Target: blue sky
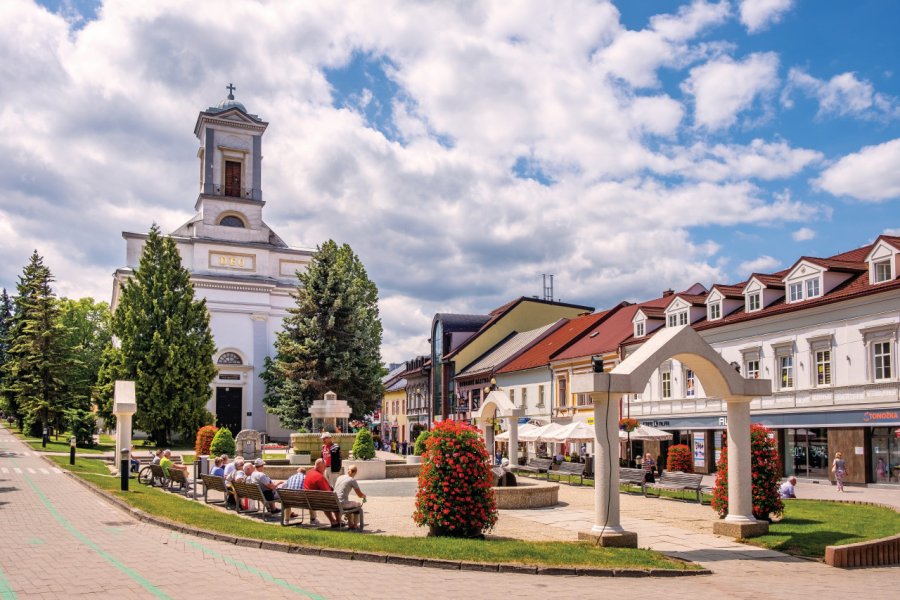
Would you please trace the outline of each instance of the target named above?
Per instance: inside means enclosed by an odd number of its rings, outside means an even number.
[[[714,2],[604,1],[416,2],[301,2],[273,6],[235,1],[202,3],[69,0],[9,0],[0,6],[0,76],[4,82],[0,129],[9,161],[0,170],[5,195],[0,201],[0,286],[11,287],[32,248],[44,253],[64,295],[110,298],[112,271],[124,261],[121,231],[145,231],[154,220],[170,231],[190,217],[196,192],[196,142],[190,131],[198,111],[220,100],[232,80],[239,100],[271,123],[264,145],[266,220],[289,243],[310,248],[331,237],[353,245],[381,290],[386,359],[396,361],[423,351],[433,312],[484,312],[518,295],[540,294],[541,273],[555,273],[557,297],[602,308],[620,301],[651,298],[667,287],[742,281],[750,271],[771,272],[791,265],[800,255],[825,256],[866,244],[882,232],[900,232],[900,35],[900,5],[885,1],[737,0]]]

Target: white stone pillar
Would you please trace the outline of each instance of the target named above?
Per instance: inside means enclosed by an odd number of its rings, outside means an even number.
[[[608,394],[592,394],[594,405],[594,426],[597,443],[597,451],[595,459],[595,521],[591,531],[594,535],[605,535],[609,533],[624,533],[620,521],[619,480],[619,449],[618,426],[619,411],[617,406],[611,405],[614,400]]]
[[[115,382],[114,401],[114,413],[116,417],[116,432],[115,465],[117,469],[121,463],[122,455],[121,449],[130,449],[132,444],[132,418],[136,411],[136,405],[135,382],[118,380]]]
[[[509,456],[510,468],[516,468],[518,465],[518,417],[514,416],[509,417]]]
[[[728,491],[728,514],[724,521],[731,523],[756,523],[753,515],[752,490],[750,423],[750,401],[742,399],[740,400],[728,399],[727,405]]]

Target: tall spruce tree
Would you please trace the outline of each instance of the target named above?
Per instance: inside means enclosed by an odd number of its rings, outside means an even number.
[[[137,399],[136,427],[149,433],[157,444],[167,444],[172,432],[178,431],[192,439],[198,427],[208,422],[210,416],[205,407],[210,397],[210,385],[217,371],[212,358],[215,351],[205,300],[196,300],[189,273],[183,266],[174,240],[162,235],[155,224],[150,230],[139,265],[130,279],[123,283],[119,303],[113,315],[113,332],[120,344],[118,357],[111,353],[112,363],[104,361],[104,368],[117,363],[116,376],[136,381]]]
[[[298,428],[308,415],[310,403],[332,390],[349,402],[355,416],[360,417],[373,409],[381,395],[383,371],[380,354],[382,330],[377,303],[377,287],[368,277],[363,264],[348,245],[340,246],[330,239],[317,249],[307,271],[298,274],[298,286],[295,293],[296,305],[284,320],[283,329],[277,336],[275,344],[276,354],[274,360],[267,358],[262,376],[268,390],[263,401],[286,427]]]
[[[12,324],[13,312],[13,305],[5,287],[0,294],[0,406],[7,414],[14,415],[15,411],[11,397],[11,393],[7,393],[5,385],[4,366],[7,361],[9,345],[10,345],[10,329]]]
[[[53,279],[49,269],[43,263],[42,257],[35,250],[17,283],[16,307],[9,333],[10,342],[3,370],[6,391],[12,396],[16,415],[34,424],[39,423],[45,429],[66,409],[63,379],[69,368],[69,364],[63,341],[66,330],[59,320],[59,305],[51,286]]]

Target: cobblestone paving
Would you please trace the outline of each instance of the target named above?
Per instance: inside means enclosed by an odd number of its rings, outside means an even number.
[[[900,569],[842,571],[750,548],[748,556],[737,556],[749,549],[721,538],[626,515],[626,526],[643,526],[642,545],[658,530],[654,545],[667,544],[716,571],[714,576],[677,579],[604,579],[447,571],[294,555],[249,548],[180,534],[136,521],[106,503],[51,466],[0,429],[0,598],[72,598],[104,595],[110,598],[176,598],[229,597],[237,591],[245,598],[296,597],[319,598],[500,598],[628,598],[664,594],[667,600],[714,594],[720,598],[859,597],[864,589],[866,598],[896,598],[896,584]],[[555,531],[568,538],[590,518],[589,506],[583,506],[584,491],[563,491],[568,507],[522,516],[504,512],[502,520],[519,522],[525,527]],[[387,496],[372,499],[408,511],[410,504]],[[373,526],[382,526],[375,511]]]

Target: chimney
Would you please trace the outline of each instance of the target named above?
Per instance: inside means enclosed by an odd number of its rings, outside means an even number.
[[[674,295],[674,290],[670,288],[671,289],[664,290],[662,293],[662,297],[669,297]]]

